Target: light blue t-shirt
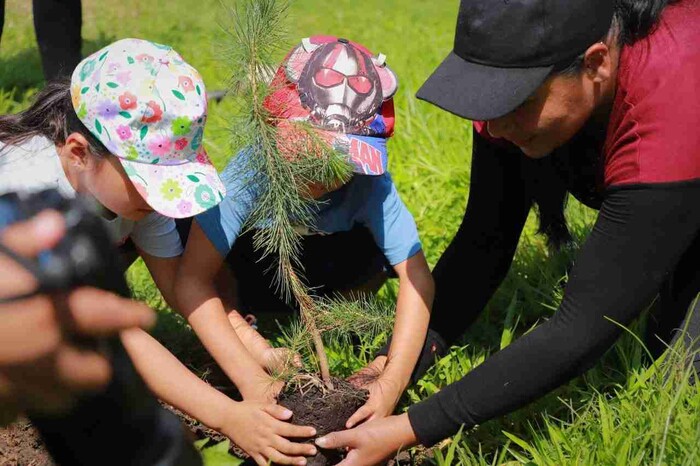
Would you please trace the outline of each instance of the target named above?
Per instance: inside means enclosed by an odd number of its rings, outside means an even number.
[[[358,225],[367,226],[376,243],[392,266],[396,265],[408,259],[421,250],[421,246],[415,222],[412,216],[400,198],[389,173],[378,176],[356,175],[343,187],[320,198],[313,229],[302,234],[330,234],[349,230]],[[227,193],[226,197],[219,205],[196,216],[196,220],[208,238],[224,258],[229,253],[254,207],[256,196],[253,184],[247,182],[244,172],[245,156],[238,155],[231,160],[221,176],[226,185]]]

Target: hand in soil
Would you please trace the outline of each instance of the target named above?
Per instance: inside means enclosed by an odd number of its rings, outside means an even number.
[[[387,356],[379,356],[370,363],[346,379],[354,385],[358,387],[362,387],[371,383],[380,377],[386,364]]]
[[[18,411],[30,410],[48,413],[55,413],[69,408],[78,393],[99,389],[107,383],[111,376],[110,364],[100,353],[75,346],[69,338],[73,336],[94,337],[117,334],[122,330],[135,327],[148,327],[154,323],[154,314],[145,306],[98,289],[82,288],[54,300],[43,295],[0,305],[0,411],[4,421],[8,421]],[[64,230],[63,218],[55,212],[44,212],[28,222],[5,229],[0,239],[5,245],[25,257],[35,257],[40,251],[53,247],[60,239]],[[31,292],[37,287],[34,277],[26,270],[0,253],[0,297],[9,297]]]
[[[278,396],[284,385],[284,381],[280,380],[276,380],[271,377],[261,377],[257,384],[252,386],[244,396],[245,401],[275,404]]]
[[[282,374],[290,367],[301,368],[302,364],[301,356],[293,352],[287,348],[270,348],[265,351],[264,356],[264,368],[271,374]]]
[[[370,421],[388,416],[392,414],[402,395],[403,389],[400,383],[392,379],[385,376],[380,377],[369,383],[360,387],[369,390],[369,397],[366,403],[353,414],[348,420],[346,424],[346,428],[351,428],[360,423],[366,421]]]
[[[294,415],[291,411],[278,405],[250,402],[245,401],[236,404],[236,408],[231,410],[230,415],[223,425],[222,432],[250,455],[258,465],[266,465],[270,462],[279,464],[302,465],[306,464],[305,456],[312,456],[316,454],[316,449],[313,444],[303,444],[291,442],[288,438],[303,439],[310,438],[316,435],[316,430],[311,427],[299,426],[286,422]]]
[[[399,450],[409,448],[417,443],[417,439],[410,424],[407,413],[397,416],[393,416],[368,422],[350,430],[337,432],[326,435],[316,440],[316,444],[322,448],[347,448],[348,452],[345,458],[338,466],[362,466],[379,464],[391,457]]]

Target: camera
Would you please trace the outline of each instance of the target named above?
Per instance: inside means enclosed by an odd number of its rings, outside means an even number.
[[[107,387],[98,393],[81,396],[69,412],[57,416],[29,413],[29,418],[39,431],[50,454],[59,465],[181,466],[197,466],[202,464],[202,460],[176,416],[160,406],[136,371],[118,337],[95,340],[82,338],[74,343],[98,350],[107,356],[112,366],[112,378]],[[66,226],[65,235],[55,247],[40,254],[35,261],[22,260],[22,265],[36,276],[39,286],[33,294],[55,293],[81,286],[90,286],[110,291],[125,297],[130,295],[124,276],[124,268],[103,220],[86,200],[81,198],[66,199],[53,189],[23,196],[13,192],[0,197],[0,230],[14,223],[30,219],[43,210],[50,209],[57,211],[63,216]]]

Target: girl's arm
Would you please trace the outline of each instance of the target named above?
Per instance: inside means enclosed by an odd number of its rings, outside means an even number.
[[[237,310],[241,307],[238,298],[236,277],[226,264],[223,265],[216,277],[216,287],[224,306],[228,313],[228,318],[240,339],[253,357],[260,365],[270,371],[277,369],[282,348],[273,348],[266,339],[255,330],[241,315]]]
[[[192,225],[185,252],[182,258],[175,282],[174,287],[178,310],[187,320],[207,350],[237,387],[246,400],[271,400],[275,395],[272,381],[260,365],[245,347],[228,318],[222,302],[216,290],[215,279],[223,263],[222,257],[195,220]]]
[[[253,457],[258,464],[263,465],[271,461],[284,464],[304,464],[302,456],[310,456],[316,453],[312,445],[303,445],[290,442],[285,437],[296,438],[309,437],[316,434],[313,428],[292,425],[285,421],[291,418],[292,413],[285,409],[276,405],[251,402],[236,402],[204,382],[186,368],[166,349],[147,333],[139,329],[124,331],[121,335],[122,341],[136,368],[150,388],[158,398],[176,407],[209,427],[222,433],[231,439]]]
[[[163,258],[154,256],[147,253],[137,247],[137,252],[143,259],[151,275],[156,286],[161,293],[165,301],[171,308],[176,309],[177,303],[173,287],[179,265],[180,257]]]
[[[408,384],[415,365],[422,350],[430,318],[430,311],[434,295],[434,284],[431,273],[423,252],[421,251],[394,267],[399,277],[399,292],[392,340],[386,364],[377,380],[368,385],[370,396],[368,402],[355,413],[347,422],[348,429],[364,420],[387,416],[391,414]]]

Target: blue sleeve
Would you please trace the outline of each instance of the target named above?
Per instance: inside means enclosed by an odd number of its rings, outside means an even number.
[[[369,190],[362,213],[362,221],[371,232],[377,244],[391,265],[394,266],[412,257],[422,249],[414,218],[401,199],[389,174],[385,172],[382,176],[366,176]]]
[[[254,203],[256,200],[255,189],[249,181],[243,169],[246,161],[240,155],[233,158],[224,170],[221,176],[226,185],[227,193],[226,198],[218,205],[196,216],[195,219],[207,237],[223,257],[227,256],[253,210]]]

